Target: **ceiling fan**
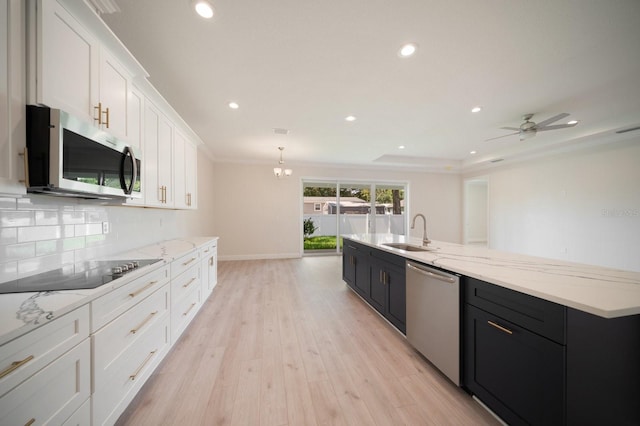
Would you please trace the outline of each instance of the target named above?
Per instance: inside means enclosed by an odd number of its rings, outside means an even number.
[[[565,124],[549,125],[570,115],[567,113],[562,113],[538,123],[530,121],[534,114],[526,114],[521,117],[524,121],[519,128],[511,127],[501,127],[501,129],[509,130],[513,130],[516,132],[488,139],[484,141],[488,141],[514,135],[519,134],[521,141],[535,136],[537,132],[574,127],[578,122],[576,121]]]

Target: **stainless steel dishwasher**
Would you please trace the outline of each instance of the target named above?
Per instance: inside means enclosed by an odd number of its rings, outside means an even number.
[[[407,261],[406,266],[406,336],[408,341],[434,365],[453,381],[456,385],[460,385],[460,300],[459,277],[418,263]]]

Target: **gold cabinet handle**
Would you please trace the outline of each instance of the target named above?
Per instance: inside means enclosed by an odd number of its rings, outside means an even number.
[[[192,283],[196,280],[195,276],[194,278],[190,278],[192,279],[181,287],[186,288]]]
[[[501,326],[496,323],[489,320],[488,319],[488,324],[510,335],[514,334],[513,333],[513,331]]]
[[[183,316],[187,316],[188,314],[193,308],[196,304],[195,301],[194,304],[193,302],[189,308],[188,308],[186,312],[183,313]]]
[[[30,361],[34,359],[34,355],[31,355],[20,361],[16,361],[12,362],[9,366],[2,371],[0,373],[0,379],[1,379],[13,372]]]
[[[155,280],[148,283],[148,284],[141,288],[128,295],[131,297],[135,297],[149,288],[154,285],[159,281]]]
[[[150,321],[158,312],[159,311],[155,311],[151,313],[135,328],[130,330],[130,333],[133,334],[137,333],[140,329]]]
[[[166,204],[167,202],[167,186],[163,186],[163,198],[162,202]]]
[[[213,266],[214,262],[214,258],[212,256],[209,261],[209,265],[212,266]]]
[[[24,183],[27,188],[28,188],[30,187],[29,176],[29,174],[28,151],[26,146],[21,154],[20,152],[18,155],[23,157],[24,169],[25,176],[24,180],[19,180],[19,182]]]
[[[153,352],[152,350],[143,362],[133,374],[129,376],[130,380],[134,381],[141,371],[151,359],[157,351],[157,349],[153,350]]]
[[[25,422],[25,426],[30,426],[34,424],[36,420],[35,418],[31,418],[26,424]]]
[[[97,119],[94,113],[94,121],[98,121],[98,125],[104,124],[102,122],[102,116],[103,112],[102,109],[102,105],[100,101],[97,106],[94,106],[94,111],[95,113],[97,109]]]
[[[196,257],[192,258],[189,260],[183,263],[182,265],[185,266],[194,261],[195,260],[197,259],[195,258]]]
[[[110,112],[108,106],[103,113],[106,116],[106,120],[104,122],[106,128],[109,128],[109,122]]]

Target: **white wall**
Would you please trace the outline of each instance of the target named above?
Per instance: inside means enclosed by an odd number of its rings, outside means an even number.
[[[488,208],[489,247],[497,249],[539,256],[636,271],[640,271],[640,137],[629,142],[621,143],[584,152],[579,152],[502,169],[486,174],[489,186]]]
[[[429,238],[460,243],[461,233],[461,179],[459,175],[409,172],[400,172],[291,165],[295,175],[284,180],[273,177],[272,166],[263,164],[214,163],[214,179],[211,186],[216,202],[213,207],[214,234],[220,237],[219,254],[221,259],[235,259],[297,257],[302,254],[301,214],[302,210],[302,178],[351,179],[377,181],[404,181],[409,183],[409,215],[421,212],[426,215]],[[411,235],[421,237],[421,228]]]

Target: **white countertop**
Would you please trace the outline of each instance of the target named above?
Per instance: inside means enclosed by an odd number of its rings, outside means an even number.
[[[21,293],[0,294],[0,345],[9,341],[73,310],[113,290],[122,286],[139,277],[162,267],[173,260],[214,240],[218,241],[218,237],[193,237],[164,241],[127,252],[108,256],[103,260],[116,259],[153,259],[160,258],[164,260],[141,268],[107,284],[92,289]]]
[[[388,243],[407,243],[419,246],[423,244],[420,239],[388,234],[366,234],[362,235],[344,235],[344,237],[419,262],[432,265],[543,299],[606,318],[612,318],[640,314],[640,273],[510,253],[473,246],[434,241],[428,246],[436,250],[425,252],[411,252],[390,248],[381,244]]]

